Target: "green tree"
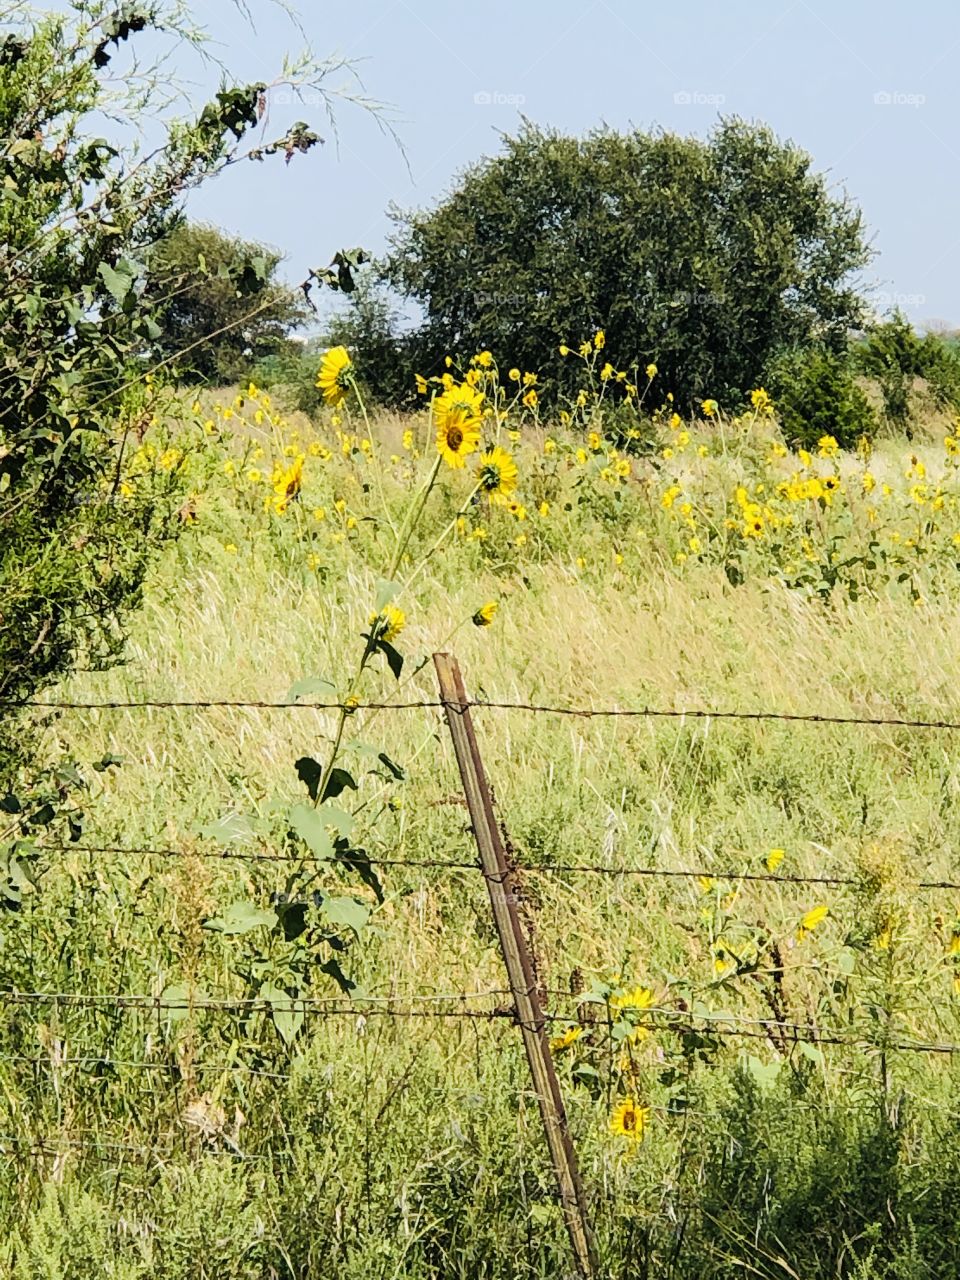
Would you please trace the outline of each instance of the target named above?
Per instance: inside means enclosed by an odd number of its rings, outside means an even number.
[[[174,358],[184,346],[192,350],[179,370],[181,376],[220,384],[238,381],[253,361],[291,353],[290,334],[308,320],[312,314],[301,292],[276,280],[282,254],[268,246],[229,235],[213,226],[183,222],[150,251],[147,262],[147,299],[155,305],[161,333],[153,348],[160,358]]]
[[[76,0],[70,12],[39,16],[27,2],[6,5],[0,49],[0,257],[4,286],[0,300],[0,701],[0,779],[9,774],[24,745],[9,709],[82,662],[91,667],[111,662],[120,650],[126,613],[136,604],[144,575],[160,539],[177,526],[170,489],[125,496],[119,481],[125,448],[151,419],[162,380],[145,386],[142,357],[162,338],[158,305],[145,285],[148,252],[177,226],[186,193],[243,159],[307,152],[321,139],[301,122],[273,141],[244,151],[244,137],[263,120],[269,85],[226,83],[192,120],[169,119],[160,108],[150,124],[163,139],[146,153],[115,145],[96,135],[108,114],[144,121],[159,84],[141,73],[125,81],[112,65],[122,47],[144,33],[195,41],[198,33],[183,22],[180,7]],[[323,68],[303,61],[285,70],[287,78],[311,79],[322,93]],[[351,264],[345,259],[311,277],[343,283]],[[186,343],[181,362],[189,360],[207,339],[201,333]]]
[[[832,195],[807,154],[765,128],[733,119],[722,122],[706,140],[663,133],[598,131],[578,139],[525,124],[518,136],[505,139],[503,153],[467,169],[448,198],[428,212],[394,212],[396,234],[381,276],[404,298],[421,306],[424,321],[413,349],[431,351],[434,360],[487,348],[517,365],[547,373],[571,390],[577,372],[556,353],[560,342],[574,343],[604,327],[610,354],[621,363],[655,361],[660,371],[657,391],[673,390],[683,403],[708,395],[729,403],[759,383],[773,353],[813,341],[840,348],[863,312],[854,277],[870,258],[860,214],[846,199]],[[398,342],[398,356],[412,347]]]
[[[960,359],[955,346],[933,332],[920,336],[902,313],[896,311],[887,319],[870,326],[864,340],[853,348],[853,357],[859,370],[877,383],[883,397],[884,414],[890,424],[910,434],[911,397],[919,380],[923,382],[934,401],[941,408],[960,408]]]

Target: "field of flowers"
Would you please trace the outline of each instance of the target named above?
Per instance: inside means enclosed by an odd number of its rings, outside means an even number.
[[[841,449],[827,434],[808,450],[792,448],[763,387],[738,417],[708,398],[691,419],[647,400],[656,369],[617,369],[600,332],[562,353],[583,366],[582,391],[558,412],[543,413],[539,377],[482,352],[419,385],[421,412],[389,418],[366,405],[347,350],[328,351],[317,373],[326,406],[313,422],[253,383],[158,414],[128,454],[119,492],[167,491],[182,527],[150,585],[124,667],[73,678],[61,692],[73,701],[293,701],[297,707],[65,711],[45,721],[51,758],[123,761],[90,777],[82,841],[48,851],[1,955],[8,990],[85,994],[18,1008],[0,1037],[0,1219],[37,1276],[554,1276],[568,1272],[566,1245],[517,1032],[507,1019],[446,1018],[458,1008],[497,1011],[505,982],[480,878],[467,865],[473,857],[452,755],[437,708],[383,711],[379,704],[436,701],[430,653],[455,651],[475,696],[569,707],[743,710],[960,721],[960,444],[950,431]],[[951,1273],[960,1139],[953,1046],[960,1038],[960,890],[933,887],[956,879],[960,769],[949,731],[703,719],[576,719],[491,710],[476,713],[485,757],[521,875],[522,906],[553,1020],[553,1042],[607,1275],[909,1277]],[[350,1018],[305,1018],[290,1001],[349,995]],[[110,1005],[117,991],[183,1001],[176,1011]],[[377,1017],[384,999],[419,1016]],[[258,1000],[244,1016],[217,1002]]]

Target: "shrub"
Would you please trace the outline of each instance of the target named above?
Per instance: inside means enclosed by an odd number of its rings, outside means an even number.
[[[955,346],[932,333],[921,337],[901,313],[896,312],[891,319],[870,328],[863,342],[854,347],[854,359],[864,374],[876,381],[883,397],[884,413],[890,424],[910,434],[911,397],[918,379],[924,381],[938,407],[960,408],[960,357]]]
[[[872,437],[877,427],[876,415],[865,393],[856,380],[855,370],[849,358],[824,349],[814,348],[780,357],[771,367],[768,380],[774,393],[786,438],[797,447],[813,448],[824,435],[833,436],[842,448],[853,448],[861,437]]]

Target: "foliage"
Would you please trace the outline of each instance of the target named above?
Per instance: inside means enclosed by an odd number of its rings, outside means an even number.
[[[128,494],[119,483],[128,452],[157,415],[169,422],[177,416],[159,380],[142,380],[142,356],[162,339],[156,295],[145,287],[148,254],[176,227],[185,194],[243,157],[307,152],[320,138],[298,123],[283,137],[242,153],[240,143],[264,115],[267,85],[226,83],[191,121],[154,116],[163,140],[146,155],[96,136],[104,115],[142,114],[151,95],[134,76],[126,99],[117,96],[114,61],[121,46],[152,31],[196,39],[176,18],[151,6],[126,5],[114,10],[94,0],[81,0],[69,13],[38,18],[27,4],[9,7],[0,52],[0,255],[6,285],[0,304],[0,360],[5,370],[0,398],[0,697],[26,698],[80,663],[94,667],[113,661],[120,652],[124,626],[156,549],[185,519],[175,469]],[[0,743],[0,773],[7,771],[12,745]],[[5,736],[14,733],[8,716],[0,721]]]
[[[251,363],[269,356],[283,356],[291,353],[290,333],[307,321],[310,313],[302,294],[276,280],[282,254],[264,245],[239,239],[211,226],[182,222],[148,252],[144,300],[154,309],[160,332],[152,347],[157,360],[176,359],[182,349],[190,353],[177,363],[181,377],[222,385],[235,382],[250,369]]]
[[[847,354],[834,352],[816,346],[780,355],[770,369],[770,384],[777,401],[786,436],[792,443],[810,449],[825,435],[831,435],[845,448],[853,448],[861,437],[873,437],[877,428],[876,415],[864,390],[858,383],[854,363]]]
[[[548,395],[555,382],[568,395],[573,384],[561,361],[546,355],[569,335],[604,327],[615,349],[642,366],[654,360],[661,371],[657,392],[671,388],[684,408],[708,394],[734,404],[763,380],[768,361],[781,348],[806,345],[815,338],[837,346],[863,314],[854,275],[869,259],[861,217],[847,200],[832,195],[804,152],[777,139],[769,129],[733,119],[721,122],[706,141],[664,133],[597,131],[580,140],[525,124],[518,136],[505,139],[503,153],[467,169],[450,196],[432,211],[395,214],[397,233],[382,275],[402,299],[424,310],[413,348],[437,361],[445,351],[507,349],[521,366],[541,368]],[[386,348],[381,317],[359,319],[356,337],[371,336],[378,364]]]
[[[956,410],[960,407],[960,357],[955,346],[934,333],[928,333],[921,337],[902,314],[896,313],[888,320],[870,327],[864,340],[853,348],[853,356],[859,369],[878,384],[883,398],[883,408],[888,423],[910,435],[911,401],[918,380],[923,380],[936,405]]]

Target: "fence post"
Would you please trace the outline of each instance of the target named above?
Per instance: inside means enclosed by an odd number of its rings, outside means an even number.
[[[511,876],[470,713],[470,706],[456,657],[440,652],[433,655],[445,711],[499,939],[558,1188],[562,1208],[578,1271],[583,1280],[594,1280],[597,1264],[584,1193],[551,1053],[529,948],[522,928],[511,881]]]

